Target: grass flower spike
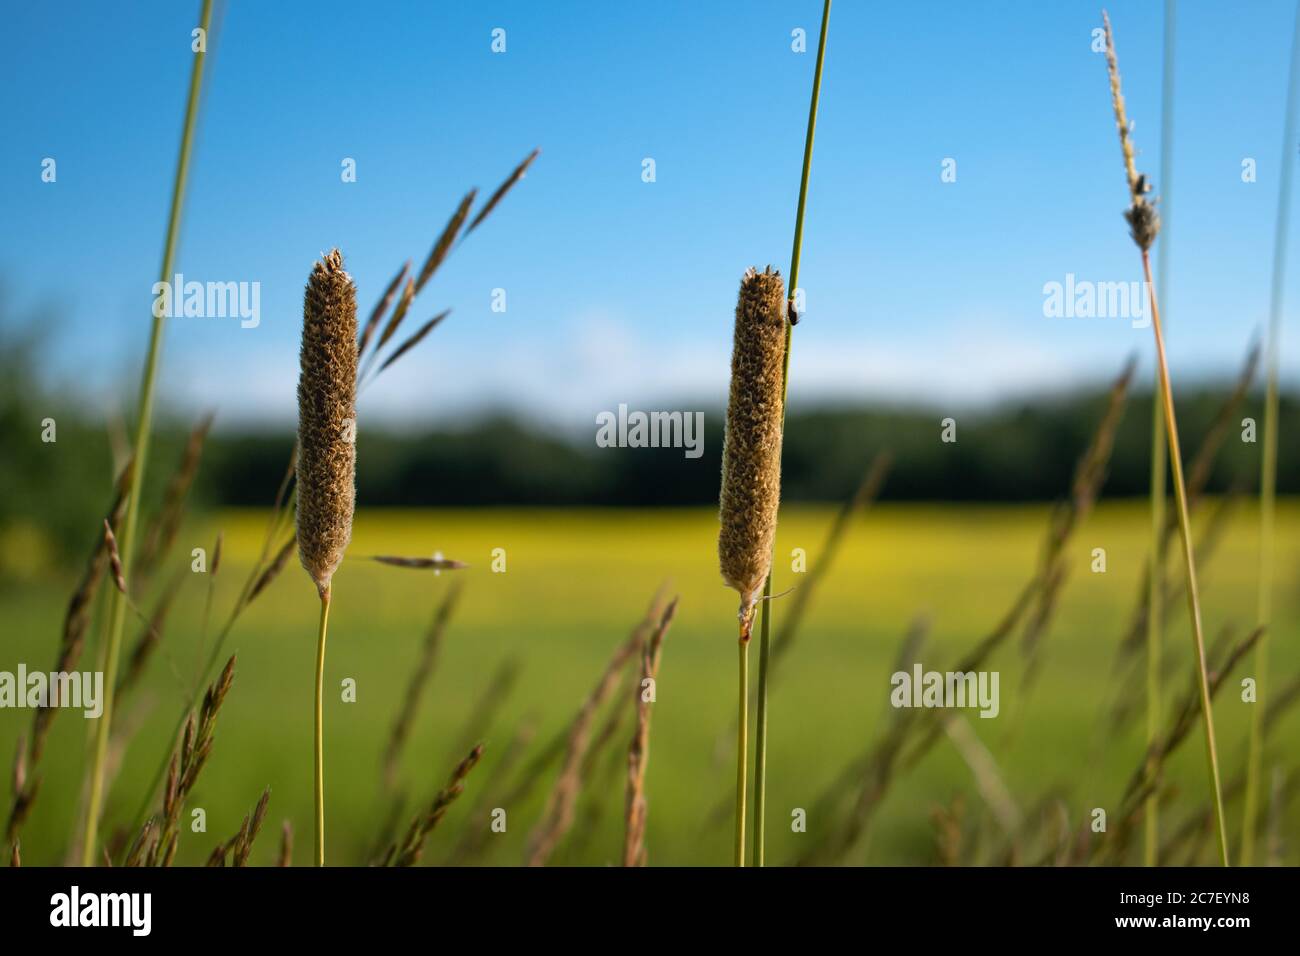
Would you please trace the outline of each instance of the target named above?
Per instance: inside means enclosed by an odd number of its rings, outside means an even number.
[[[355,401],[357,382],[357,327],[355,286],[343,267],[343,257],[336,248],[315,264],[305,292],[299,394],[297,537],[300,560],[317,587],[321,602],[315,677],[315,755],[316,865],[324,866],[323,693],[324,659],[332,579],[350,542],[355,504]]]
[[[299,413],[297,535],[300,560],[322,595],[326,594],[351,537],[355,499],[355,406],[357,371],[357,326],[355,285],[343,268],[343,256],[335,249],[315,264],[305,292],[300,375],[298,390]]]
[[[784,364],[787,342],[786,302],[782,277],[768,268],[762,274],[751,268],[742,279],[736,311],[730,392],[724,440],[720,509],[719,559],[723,580],[739,593],[739,663],[736,802],[734,860],[736,866],[745,866],[744,849],[748,736],[748,649],[754,611],[769,574],[779,504],[783,413]]]
[[[779,504],[782,433],[782,393],[786,327],[784,286],[780,275],[769,268],[761,273],[751,268],[742,279],[736,313],[729,402],[724,442],[720,513],[719,558],[723,581],[739,593],[742,634],[747,640],[754,611],[770,567]]]

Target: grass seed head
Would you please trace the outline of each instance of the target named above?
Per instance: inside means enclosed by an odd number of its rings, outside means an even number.
[[[722,576],[727,585],[739,591],[742,627],[749,621],[770,568],[780,494],[784,360],[786,341],[785,293],[782,277],[768,267],[762,274],[751,268],[742,279],[736,311],[730,392],[724,441],[720,513],[719,557]]]
[[[106,518],[103,523],[104,527],[104,540],[108,555],[115,585],[122,594],[127,594],[127,589],[125,581],[123,567],[117,541],[109,522]]]
[[[301,563],[324,595],[350,541],[355,503],[355,406],[357,371],[356,286],[343,268],[343,257],[336,248],[315,264],[306,287],[301,352],[301,372],[298,389],[299,410],[297,538]]]
[[[1160,228],[1160,220],[1153,201],[1147,199],[1151,186],[1145,175],[1139,173],[1136,167],[1135,152],[1130,135],[1130,125],[1127,117],[1111,26],[1107,13],[1103,11],[1105,51],[1113,108],[1116,119],[1131,200],[1131,204],[1124,214],[1134,241],[1144,251],[1149,250],[1155,240]]]

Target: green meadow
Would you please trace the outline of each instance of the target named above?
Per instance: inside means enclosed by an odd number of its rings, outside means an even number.
[[[473,862],[517,865],[557,770],[553,761],[517,806],[497,803],[532,757],[566,727],[617,645],[625,640],[662,583],[681,601],[666,640],[654,707],[647,778],[649,864],[728,864],[732,836],[727,804],[735,780],[728,732],[735,708],[735,596],[718,578],[713,510],[362,510],[347,559],[336,577],[326,676],[327,829],[332,863],[366,863],[394,802],[380,780],[381,755],[433,612],[455,574],[464,586],[401,762],[402,824],[443,785],[467,741],[485,740],[486,756],[426,849],[425,862],[443,862],[469,828],[489,826],[476,807],[504,809],[505,832],[489,832]],[[998,623],[1036,567],[1049,511],[1045,506],[948,506],[887,504],[857,516],[830,573],[821,580],[795,647],[773,678],[769,764],[769,861],[790,862],[828,821],[815,818],[819,797],[845,767],[869,749],[890,717],[890,677],[905,633],[921,615],[930,625],[919,659],[927,669],[947,670]],[[1025,811],[1051,790],[1059,791],[1072,828],[1085,827],[1094,808],[1115,808],[1142,753],[1142,711],[1117,734],[1107,731],[1102,717],[1128,690],[1114,671],[1116,648],[1138,595],[1150,532],[1144,504],[1101,504],[1072,538],[1065,591],[1044,644],[1038,680],[1026,691],[1018,636],[1001,647],[987,667],[1000,673],[1000,714],[991,721],[963,712],[1018,809]],[[218,841],[231,838],[265,786],[271,787],[270,812],[252,862],[273,863],[283,819],[294,826],[296,863],[310,862],[312,816],[312,688],[317,607],[312,583],[295,560],[238,621],[226,647],[239,655],[234,686],[218,721],[215,747],[188,806],[206,811],[206,833],[183,830],[178,863],[201,863]],[[106,834],[132,820],[194,682],[210,583],[209,643],[262,545],[266,513],[230,510],[187,523],[168,561],[184,582],[142,686],[126,698],[118,719],[134,730],[106,805]],[[967,759],[945,739],[914,769],[894,781],[868,835],[844,862],[883,864],[936,862],[935,810],[960,805],[972,831],[997,833]],[[24,863],[61,863],[75,834],[91,721],[69,710],[58,714],[43,764],[40,796],[23,832]],[[1245,503],[1235,509],[1202,569],[1207,642],[1228,627],[1238,639],[1253,625],[1258,514]],[[625,721],[587,777],[574,825],[552,862],[610,864],[620,861],[625,756],[632,726]],[[0,591],[6,625],[0,670],[51,668],[72,579],[41,572]],[[1278,509],[1278,627],[1271,644],[1275,687],[1296,676],[1300,503],[1287,500]],[[791,570],[795,548],[816,565],[834,508],[790,507],[781,513],[774,589],[798,588],[804,576]],[[1170,829],[1204,805],[1207,783],[1199,723],[1167,768],[1175,787],[1162,817]],[[1226,782],[1243,767],[1250,704],[1241,701],[1240,678],[1252,673],[1248,660],[1218,696],[1215,711]],[[1191,686],[1191,638],[1182,602],[1171,610],[1166,641],[1176,670],[1165,685],[1169,706]],[[436,552],[470,563],[466,571],[436,573],[381,566],[367,556]],[[0,755],[7,764],[32,718],[29,710],[0,709]],[[1270,736],[1269,768],[1300,747],[1300,719],[1289,712]],[[216,579],[189,571],[190,548],[207,547],[223,531],[223,559]],[[520,728],[534,731],[523,760],[506,773],[493,773]],[[507,662],[518,664],[517,681],[492,707],[483,696]],[[1297,833],[1300,810],[1284,802],[1271,824],[1282,835]],[[1232,801],[1230,835],[1240,839],[1240,801]],[[808,812],[808,834],[791,831],[797,809]],[[98,650],[93,635],[80,669],[92,668]],[[1105,573],[1094,572],[1094,548],[1105,548]],[[142,631],[138,619],[126,631],[128,652]],[[355,700],[344,701],[344,681],[355,681]],[[1297,862],[1297,846],[1283,844],[1287,862]],[[789,595],[773,607],[778,627]]]

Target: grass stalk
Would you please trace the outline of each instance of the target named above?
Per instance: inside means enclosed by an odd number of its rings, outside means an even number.
[[[1149,753],[1160,729],[1162,640],[1164,625],[1163,601],[1165,569],[1164,529],[1166,504],[1165,493],[1167,470],[1166,440],[1163,415],[1159,405],[1161,392],[1155,391],[1153,415],[1150,501],[1151,506],[1152,544],[1151,572],[1148,578],[1148,608],[1146,632],[1147,665],[1146,672],[1146,741]],[[1155,790],[1147,800],[1144,816],[1144,866],[1155,866],[1159,844],[1158,799]]]
[[[822,19],[808,117],[792,251],[788,293],[789,297],[782,376],[781,402],[782,433],[784,429],[785,405],[788,382],[789,358],[793,324],[798,319],[793,307],[798,283],[804,220],[827,35],[831,0],[824,0]],[[753,863],[761,868],[765,862],[765,807],[767,764],[768,682],[770,658],[770,610],[772,591],[772,580],[770,569],[764,585],[764,599],[761,607],[757,704],[756,711]]]
[[[1223,809],[1222,789],[1212,711],[1210,685],[1204,640],[1187,493],[1157,295],[1150,262],[1150,250],[1160,230],[1160,220],[1154,205],[1145,198],[1151,187],[1145,176],[1137,172],[1130,124],[1127,120],[1110,20],[1103,10],[1107,66],[1113,106],[1131,202],[1124,214],[1133,240],[1140,250],[1144,277],[1147,287],[1159,375],[1159,390],[1164,418],[1187,585],[1187,597],[1197,661],[1197,673],[1205,732],[1207,759],[1221,860],[1224,866],[1230,865]]]
[[[779,273],[768,267],[761,273],[752,267],[744,273],[738,296],[719,501],[719,566],[724,582],[739,593],[739,677],[736,826],[736,865],[744,865],[746,793],[748,758],[748,650],[756,610],[765,585],[769,586],[779,505],[784,364],[789,333],[786,288]]]
[[[114,591],[110,596],[109,623],[105,654],[103,711],[98,724],[93,749],[89,791],[83,835],[81,865],[90,867],[97,858],[98,824],[104,796],[105,773],[120,650],[127,612],[127,595]],[[164,318],[154,315],[141,386],[136,436],[133,452],[133,478],[127,494],[126,513],[120,537],[121,555],[129,567],[134,553],[139,515],[140,492],[143,488],[150,446],[154,400],[162,343]],[[189,168],[204,76],[206,50],[199,50],[194,57],[160,272],[162,281],[171,282],[175,252],[178,244]],[[203,0],[199,24],[206,36],[211,24],[212,0]]]
[[[1164,626],[1163,602],[1166,562],[1165,545],[1167,466],[1165,426],[1161,408],[1160,389],[1153,390],[1150,492],[1151,527],[1151,572],[1148,578],[1148,609],[1146,633],[1147,657],[1146,688],[1146,740],[1149,753],[1160,730],[1162,699],[1160,674]],[[1161,158],[1162,214],[1164,221],[1164,238],[1157,252],[1157,271],[1167,302],[1169,241],[1168,232],[1172,171],[1175,37],[1176,33],[1176,0],[1165,0],[1163,50]],[[1153,789],[1144,810],[1144,866],[1156,866],[1159,848],[1159,823],[1157,790]]]
[[[304,295],[301,371],[298,387],[299,411],[296,535],[300,561],[316,588],[321,603],[315,670],[314,736],[315,855],[317,867],[324,865],[323,681],[328,616],[332,598],[332,578],[343,559],[351,538],[355,507],[355,397],[357,382],[356,323],[356,289],[338,249],[333,249],[314,264]]]
[[[1148,286],[1153,328],[1160,374],[1160,388],[1168,442],[1169,459],[1173,476],[1174,489],[1187,582],[1187,595],[1195,645],[1202,711],[1204,719],[1207,759],[1213,794],[1214,814],[1222,865],[1230,866],[1223,808],[1222,789],[1210,695],[1209,682],[1189,513],[1173,399],[1154,283],[1152,277],[1149,250],[1142,249],[1142,260],[1145,280]]]
[[[649,754],[652,697],[648,699],[646,695],[647,687],[658,679],[664,637],[675,613],[677,601],[675,597],[668,605],[655,630],[646,640],[642,653],[641,680],[635,686],[635,725],[627,756],[624,853],[623,864],[628,867],[645,865],[647,856],[645,841],[647,815],[646,778]],[[614,709],[614,728],[621,711]],[[610,765],[617,768],[617,761]]]
[[[1260,482],[1260,543],[1257,603],[1257,623],[1265,628],[1255,652],[1256,703],[1252,708],[1243,809],[1243,830],[1240,863],[1246,866],[1253,865],[1264,739],[1263,728],[1263,706],[1267,698],[1269,627],[1271,623],[1274,582],[1274,529],[1278,436],[1278,382],[1281,324],[1292,178],[1295,162],[1291,145],[1295,139],[1295,102],[1300,61],[1300,4],[1297,4],[1284,123],[1278,205],[1276,214],[1266,361],[1267,370]]]
[[[1281,173],[1275,229],[1266,365],[1267,369],[1260,485],[1260,543],[1257,602],[1257,623],[1265,628],[1255,652],[1256,703],[1252,709],[1243,810],[1241,865],[1253,865],[1264,739],[1263,706],[1267,698],[1269,632],[1274,584],[1274,529],[1278,436],[1278,385],[1281,321],[1292,178],[1295,160],[1291,153],[1291,144],[1295,138],[1295,103],[1300,55],[1300,8],[1298,4],[1292,49],[1283,138]]]
[[[325,858],[324,823],[323,715],[324,665],[328,622],[332,588],[327,586],[320,595],[321,604],[316,657],[314,713],[314,789],[315,823],[315,859],[317,867],[323,867]]]
[[[749,638],[743,632],[738,643],[739,653],[738,661],[739,665],[737,744],[737,767],[734,854],[734,866],[741,867],[746,866],[745,841],[747,801],[746,796],[748,741],[748,658]]]

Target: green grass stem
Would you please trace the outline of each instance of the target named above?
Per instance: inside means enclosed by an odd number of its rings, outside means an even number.
[[[98,825],[104,797],[105,772],[121,644],[128,604],[126,596],[115,590],[111,593],[104,665],[104,694],[103,711],[98,723],[93,750],[89,794],[81,846],[81,864],[88,867],[97,859]],[[155,315],[152,321],[148,350],[143,372],[133,456],[134,470],[127,496],[126,514],[118,541],[124,567],[131,567],[139,516],[140,493],[143,487],[150,446],[154,400],[165,318]],[[194,57],[161,266],[161,281],[170,282],[181,226],[183,208],[207,56],[206,45]],[[199,25],[207,36],[211,24],[212,0],[203,0]]]
[[[1281,326],[1291,189],[1295,162],[1295,106],[1300,58],[1300,7],[1298,3],[1292,48],[1282,148],[1280,180],[1275,226],[1268,336],[1266,346],[1267,375],[1261,457],[1260,498],[1260,538],[1257,607],[1257,623],[1264,628],[1255,651],[1256,702],[1252,707],[1243,808],[1241,865],[1253,865],[1262,775],[1262,761],[1264,745],[1263,720],[1268,690],[1269,639],[1272,628],[1272,602],[1275,578],[1275,548],[1274,537],[1278,436],[1278,382]]]
[[[1212,806],[1222,865],[1230,866],[1223,805],[1222,788],[1215,734],[1192,535],[1179,439],[1156,292],[1151,269],[1149,251],[1142,249],[1143,274],[1149,290],[1152,325],[1155,339],[1160,381],[1160,389],[1167,433],[1169,461],[1171,466],[1187,584],[1188,603],[1197,660],[1197,674],[1205,733],[1207,759],[1212,791]]]
[[[737,767],[734,852],[734,866],[745,867],[746,797],[748,740],[748,649],[750,641],[747,634],[742,633],[738,646],[739,679],[738,686]]]
[[[1161,407],[1161,396],[1157,372],[1157,387],[1153,392],[1150,494],[1151,528],[1151,560],[1148,584],[1146,703],[1146,741],[1149,753],[1154,753],[1153,746],[1160,732],[1163,699],[1160,674],[1164,628],[1163,600],[1166,577],[1166,555],[1165,546],[1167,463],[1165,425]],[[1176,41],[1176,0],[1166,0],[1164,13],[1161,156],[1161,239],[1157,252],[1157,269],[1165,305],[1169,292],[1169,238],[1173,145],[1174,72]],[[1144,806],[1144,866],[1156,866],[1158,861],[1159,831],[1158,791],[1154,786]]]
[[[327,586],[320,594],[320,612],[315,671],[314,721],[314,795],[315,817],[315,862],[318,867],[325,866],[324,805],[323,728],[324,665],[329,613],[332,587]]]
[[[753,860],[755,866],[763,866],[765,855],[765,805],[767,764],[768,680],[770,653],[770,610],[772,591],[772,576],[769,570],[761,603],[760,643],[756,721]],[[789,314],[793,314],[793,307],[798,282],[804,220],[831,2],[824,0],[824,4],[807,125],[788,288]],[[788,381],[792,326],[787,320],[782,376],[782,430],[784,430],[785,403]]]

